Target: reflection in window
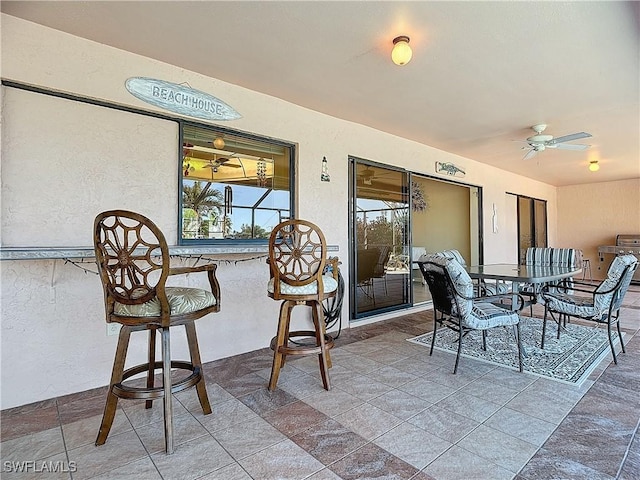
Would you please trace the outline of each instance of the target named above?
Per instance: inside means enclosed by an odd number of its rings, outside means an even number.
[[[293,146],[268,139],[262,139],[186,124],[183,127],[181,219],[181,237],[183,241],[198,241],[267,239],[274,226],[291,216],[291,166],[293,155]]]

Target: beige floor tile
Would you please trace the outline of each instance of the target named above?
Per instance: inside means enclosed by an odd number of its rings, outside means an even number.
[[[233,459],[213,437],[209,436],[204,436],[176,446],[173,454],[168,455],[163,452],[154,454],[151,457],[161,475],[164,480],[181,479],[185,479],[189,480],[198,478],[234,463]]]
[[[372,405],[366,403],[335,417],[336,420],[367,440],[371,440],[387,432],[402,422],[401,419],[378,408]]]
[[[67,449],[73,449],[83,445],[94,444],[102,421],[102,415],[98,415],[89,418],[62,425],[65,444]],[[122,410],[118,408],[109,435],[116,435],[123,432],[133,430],[131,424]]]
[[[485,459],[454,445],[422,471],[436,479],[457,480],[511,480],[514,476],[512,472],[497,465],[493,464]]]
[[[210,435],[208,431],[191,415],[181,415],[173,418],[173,441],[175,446],[185,443],[197,438]],[[136,431],[147,451],[151,454],[165,451],[165,440],[164,421],[162,421],[136,428]]]
[[[409,394],[400,390],[395,389],[369,401],[368,403],[375,406],[388,413],[405,420],[419,413],[432,405],[428,400]]]
[[[239,460],[240,465],[247,471],[252,478],[256,479],[301,480],[323,469],[325,466],[290,440],[286,440],[243,459]]]
[[[137,480],[161,480],[163,479],[150,458],[146,457],[137,461],[135,461],[121,467],[114,469],[92,478],[92,480],[127,480],[134,478]]]
[[[405,392],[423,399],[433,404],[438,402],[455,393],[457,389],[431,381],[427,377],[423,377],[398,387],[397,389]]]
[[[421,469],[430,463],[447,450],[452,444],[431,434],[420,428],[404,422],[383,435],[373,440],[373,442],[390,453],[398,457],[416,468]]]
[[[485,425],[525,441],[539,447],[542,446],[555,429],[557,425],[505,407],[499,410],[483,423]]]
[[[40,432],[34,433],[3,442],[0,445],[3,461],[33,461],[43,459],[59,453],[64,453],[65,449],[61,427],[57,427]]]
[[[484,425],[481,425],[461,440],[457,445],[510,471],[515,474],[524,466],[537,450],[537,446],[514,437],[497,430]]]
[[[214,431],[213,437],[237,460],[253,454],[282,441],[288,438],[270,424],[261,418],[255,418],[250,421],[221,430]]]
[[[212,413],[207,415],[199,413],[193,413],[197,420],[210,432],[214,432],[218,430],[227,428],[237,424],[246,422],[259,416],[240,401],[234,398],[234,399],[224,402],[218,404],[212,405]]]
[[[81,479],[90,478],[120,467],[148,456],[140,440],[134,431],[129,431],[116,435],[110,435],[105,444],[100,446],[90,445],[85,445],[68,451],[70,461],[74,461],[77,465],[77,472],[73,474],[74,480]]]
[[[458,392],[454,395],[446,398],[436,404],[437,407],[451,411],[474,420],[480,423],[484,421],[502,407],[500,405],[481,398],[470,395],[467,395],[461,392]]]
[[[362,400],[346,392],[340,388],[335,386],[329,391],[322,390],[324,391],[312,395],[306,396],[303,401],[309,405],[329,416],[334,417],[364,403]]]
[[[383,383],[374,380],[372,376],[362,375],[354,375],[349,383],[340,383],[339,387],[348,393],[364,401],[366,401],[381,395],[391,390],[393,388]]]
[[[214,471],[204,476],[199,478],[198,480],[252,480],[248,473],[238,464],[234,462],[231,464]]]
[[[418,427],[442,439],[452,443],[456,443],[479,425],[479,423],[469,418],[439,407],[434,405],[413,417],[408,420],[409,423]]]

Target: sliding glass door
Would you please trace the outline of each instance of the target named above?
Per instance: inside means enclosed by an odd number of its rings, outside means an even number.
[[[547,205],[546,201],[523,196],[517,196],[518,229],[519,249],[519,262],[524,264],[527,248],[532,247],[547,247]]]
[[[409,286],[411,271],[409,251],[409,206],[408,173],[352,157],[350,174],[352,195],[351,235],[352,243],[352,278],[350,291],[352,310],[352,318],[361,318],[372,314],[404,307],[410,304]]]

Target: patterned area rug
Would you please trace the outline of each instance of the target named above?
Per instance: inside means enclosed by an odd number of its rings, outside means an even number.
[[[605,357],[612,360],[606,330],[595,326],[584,326],[570,323],[563,329],[559,341],[556,337],[558,325],[551,321],[547,322],[544,350],[539,347],[542,333],[542,319],[521,316],[520,327],[524,354],[523,361],[523,370],[536,375],[579,386]],[[480,331],[472,331],[463,338],[461,356],[468,357],[518,370],[517,346],[513,328],[507,328],[494,328],[487,331],[487,351],[482,350],[482,339]],[[458,334],[447,328],[439,328],[436,335],[435,348],[455,354],[458,346]],[[432,332],[406,340],[430,348]],[[616,333],[614,345],[619,345]]]

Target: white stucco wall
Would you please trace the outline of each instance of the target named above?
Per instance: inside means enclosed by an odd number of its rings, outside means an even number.
[[[188,85],[221,98],[244,116],[223,126],[297,143],[299,159],[297,174],[299,198],[298,215],[321,226],[329,244],[338,245],[344,276],[348,279],[348,155],[405,167],[416,172],[433,175],[435,162],[453,162],[466,170],[465,182],[483,187],[485,262],[515,261],[515,214],[506,191],[548,200],[550,244],[556,240],[556,188],[417,143],[318,113],[277,99],[189,71],[72,36],[2,14],[2,78],[148,110],[154,109],[126,92],[124,81],[131,76],[145,76]],[[94,106],[78,107],[85,113],[79,118],[60,117],[58,99],[3,87],[2,134],[2,246],[63,245],[91,245],[92,216],[108,207],[131,208],[149,214],[164,230],[170,243],[176,243],[177,187],[174,157],[165,153],[177,150],[177,134],[169,122],[138,116],[121,116]],[[107,384],[117,337],[106,337],[101,292],[98,277],[60,261],[3,261],[0,265],[1,347],[1,405],[3,409]],[[222,311],[197,323],[203,362],[266,347],[276,328],[279,305],[266,296],[267,268],[262,259],[236,263],[220,263],[219,275],[222,291]],[[78,127],[78,135],[57,138],[54,146],[41,141],[37,131],[62,120]],[[82,156],[83,143],[90,150],[99,142],[109,151],[108,168]],[[35,234],[32,224],[20,225],[19,212],[31,219],[44,206],[49,215]],[[25,174],[19,168],[30,168],[34,177],[34,192],[11,190]],[[138,338],[130,348],[130,363],[143,359],[144,338]],[[28,145],[21,141],[23,134],[12,137],[12,132],[32,122],[33,132]],[[322,156],[328,158],[331,183],[319,182]],[[497,205],[499,233],[491,233],[491,205]],[[146,175],[131,175],[131,164],[151,165]],[[46,198],[38,198],[38,182],[59,181],[60,188],[41,183]],[[98,177],[82,188],[86,172]],[[173,352],[185,352],[184,345],[178,342]],[[343,322],[347,321],[348,304],[345,300]],[[188,283],[201,284],[198,278],[188,278]],[[80,170],[67,173],[69,166]]]

